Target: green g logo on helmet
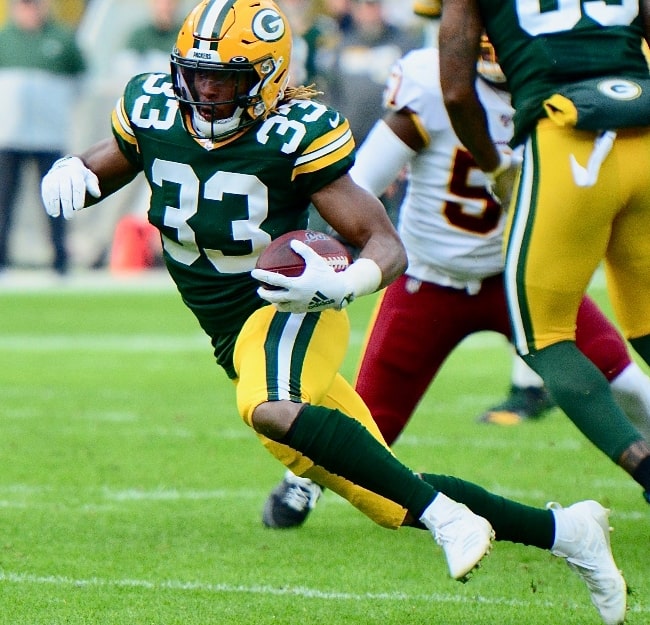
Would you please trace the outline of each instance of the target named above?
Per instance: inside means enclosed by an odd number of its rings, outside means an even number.
[[[276,11],[267,8],[260,11],[254,16],[252,24],[252,31],[256,37],[263,41],[272,42],[281,39],[285,32],[285,23],[282,17]]]

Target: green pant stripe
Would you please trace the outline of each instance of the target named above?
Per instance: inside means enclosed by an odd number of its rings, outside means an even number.
[[[301,401],[301,384],[300,382],[307,351],[317,323],[320,317],[320,313],[309,313],[304,315],[299,329],[291,356],[290,377],[290,391],[291,399],[297,401]]]
[[[520,353],[528,353],[533,334],[533,330],[526,293],[524,286],[526,261],[536,215],[539,180],[536,164],[538,162],[536,134],[534,132],[525,147],[525,157],[520,179],[516,204],[512,209],[514,213],[506,249],[505,288],[510,314],[514,345]]]
[[[277,351],[280,337],[289,319],[289,314],[276,313],[272,318],[264,345],[266,368],[266,383],[269,400],[276,400],[280,399],[277,383],[279,368],[278,355]]]
[[[301,401],[301,377],[307,351],[317,323],[320,317],[320,313],[310,313],[302,315],[298,315],[287,313],[276,313],[272,318],[264,345],[266,368],[266,383],[269,400],[288,399],[292,401]],[[287,371],[288,383],[288,395],[278,385],[278,380],[283,376],[283,371]]]

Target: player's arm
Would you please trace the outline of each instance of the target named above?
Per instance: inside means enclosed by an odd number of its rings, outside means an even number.
[[[429,138],[422,125],[417,123],[417,115],[406,107],[398,111],[387,113],[382,120],[377,121],[358,150],[355,163],[349,173],[355,182],[377,196],[381,196],[416,154],[427,145]]]
[[[291,241],[291,248],[305,259],[305,269],[300,276],[291,277],[259,269],[252,270],[252,277],[264,284],[258,290],[259,296],[271,303],[280,311],[295,313],[316,312],[329,308],[342,309],[357,297],[370,294],[388,285],[406,270],[407,262],[406,252],[392,223],[386,213],[383,205],[376,196],[355,183],[349,173],[345,173],[311,194],[311,202],[324,220],[345,240],[360,251],[357,259],[343,271],[337,272],[311,248],[298,240]]]
[[[379,269],[381,273],[380,280],[370,292],[389,284],[405,271],[407,263],[406,253],[400,239],[383,206],[376,196],[356,184],[350,175],[346,174],[335,180],[312,195],[311,200],[323,219],[328,223],[347,241],[360,250],[359,259],[370,259]]]
[[[483,25],[476,0],[445,0],[439,31],[440,80],[444,102],[453,128],[459,139],[472,154],[479,167],[486,172],[493,172],[500,167],[500,155],[490,137],[486,114],[476,91],[476,66],[480,48],[480,38],[483,31]]]
[[[321,311],[328,308],[341,309],[358,297],[372,293],[390,283],[405,271],[407,263],[406,252],[380,201],[372,194],[356,184],[349,175],[345,174],[311,195],[311,201],[324,219],[349,242],[361,250],[358,259],[341,272],[337,272],[311,248],[298,239],[291,242],[291,248],[305,259],[305,268],[301,276],[291,277],[260,269],[254,269],[251,274],[253,278],[272,287],[262,286],[258,289],[259,296],[275,305],[281,312],[301,313]]]
[[[103,198],[113,193],[132,181],[139,171],[122,153],[115,138],[111,137],[97,143],[81,154],[80,158],[86,167],[90,169],[98,178]],[[89,197],[86,206],[96,203],[99,199]]]
[[[47,213],[55,218],[61,214],[67,219],[72,218],[74,212],[92,204],[113,193],[131,181],[139,171],[122,153],[113,136],[97,143],[80,155],[69,155],[55,162],[50,170],[44,177],[41,184],[41,195]]]
[[[388,113],[384,116],[383,120],[396,137],[406,144],[409,148],[415,152],[419,152],[429,143],[430,139],[429,135],[422,125],[417,114],[407,106],[397,111]]]

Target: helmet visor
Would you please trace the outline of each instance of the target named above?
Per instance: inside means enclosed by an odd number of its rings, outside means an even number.
[[[174,91],[184,113],[189,114],[195,128],[199,129],[198,136],[205,138],[222,138],[237,130],[246,115],[246,109],[256,104],[260,99],[257,93],[259,88],[259,77],[252,64],[246,62],[238,63],[234,62],[217,65],[213,63],[204,64],[173,58],[171,63]]]

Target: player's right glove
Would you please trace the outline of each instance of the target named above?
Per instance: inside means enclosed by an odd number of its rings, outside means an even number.
[[[74,211],[84,208],[86,192],[98,199],[101,193],[97,176],[89,169],[83,163],[77,156],[65,156],[54,163],[49,171],[41,181],[41,196],[47,214],[53,217],[58,217],[61,213],[65,219],[72,219]]]
[[[510,203],[515,182],[522,162],[521,154],[503,148],[499,149],[500,161],[496,169],[491,172],[485,172],[486,179],[486,188],[492,197],[501,205],[504,210],[508,210]]]
[[[341,272],[337,272],[313,249],[299,240],[293,240],[290,248],[305,259],[305,269],[300,276],[290,277],[277,273],[260,269],[254,269],[251,274],[253,278],[274,288],[260,287],[257,292],[259,296],[272,304],[281,312],[297,313],[318,312],[330,308],[340,310],[346,307],[354,298],[374,292],[380,285],[382,278],[381,270],[374,261],[368,258],[361,258]]]

